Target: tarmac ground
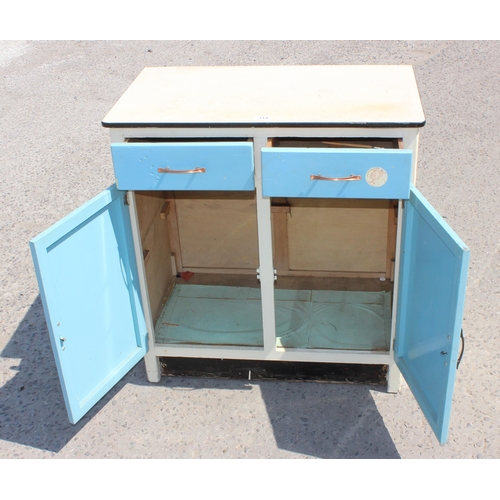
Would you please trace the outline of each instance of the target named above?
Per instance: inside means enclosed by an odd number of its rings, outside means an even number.
[[[0,458],[405,458],[498,458],[500,454],[500,209],[500,145],[498,130],[500,102],[500,42],[492,41],[176,41],[0,41],[0,190],[3,203],[0,213],[0,295]],[[448,444],[439,445],[406,383],[398,394],[388,394],[382,384],[376,383],[331,383],[176,376],[163,377],[159,384],[149,384],[141,361],[76,426],[68,423],[28,244],[32,238],[114,183],[108,131],[100,125],[103,118],[144,66],[223,65],[302,65],[307,64],[410,64],[414,67],[427,122],[421,131],[418,170],[418,188],[472,250],[463,326],[466,337],[466,351],[457,375]]]

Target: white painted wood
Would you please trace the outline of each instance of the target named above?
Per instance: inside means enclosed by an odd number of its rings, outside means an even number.
[[[149,381],[155,383],[159,382],[161,378],[161,369],[159,359],[156,355],[154,348],[155,337],[154,326],[151,314],[151,310],[147,285],[146,274],[140,232],[138,222],[137,210],[135,198],[135,192],[129,191],[127,195],[131,220],[131,224],[139,281],[142,302],[144,309],[145,320],[148,333],[148,350],[145,356],[145,361],[147,376]]]
[[[396,332],[396,326],[398,299],[399,281],[399,273],[401,254],[402,228],[401,222],[403,219],[403,202],[400,200],[398,204],[398,220],[396,240],[395,265],[394,280],[391,329],[390,352],[391,360],[388,365],[387,382],[387,391],[394,393],[400,391],[401,381],[401,374],[394,360],[394,344]]]
[[[416,186],[417,169],[418,155],[419,137],[419,133],[418,129],[408,129],[403,132],[403,145],[404,149],[408,149],[412,151],[412,164],[411,183]]]
[[[125,130],[123,129],[111,129],[109,130],[110,136],[110,142],[113,143],[117,143],[124,142],[125,140]]]
[[[367,364],[379,364],[383,365],[391,363],[391,357],[389,352],[369,351],[335,350],[303,349],[290,349],[276,348],[270,351],[265,348],[239,347],[197,346],[188,346],[156,344],[154,350],[157,356],[226,359],[245,359],[279,361],[340,363]]]
[[[258,241],[259,251],[259,272],[261,288],[261,296],[264,337],[264,350],[266,354],[266,360],[271,358],[276,349],[275,328],[274,287],[274,276],[272,242],[272,226],[271,203],[269,197],[263,197],[262,192],[262,180],[261,149],[266,146],[267,138],[258,137],[254,139],[254,160],[256,192],[257,214]]]
[[[401,388],[402,377],[401,373],[394,360],[392,358],[388,364],[387,379],[387,393],[398,393]]]
[[[281,137],[300,138],[323,137],[350,138],[403,138],[404,133],[415,134],[415,129],[397,127],[389,128],[378,127],[374,128],[358,127],[333,127],[317,126],[313,127],[299,126],[291,128],[281,127],[215,127],[209,128],[202,125],[195,127],[127,127],[115,129],[110,129],[111,142],[122,142],[131,138],[167,138],[171,140],[178,138],[212,138],[217,137],[224,138]]]
[[[103,126],[114,126],[128,124],[148,124],[162,126],[186,124],[245,124],[261,126],[267,124],[303,124],[322,125],[360,124],[366,126],[379,124],[420,125],[425,121],[412,66],[402,65],[387,65],[326,66],[279,66],[167,67],[145,68],[103,120]]]

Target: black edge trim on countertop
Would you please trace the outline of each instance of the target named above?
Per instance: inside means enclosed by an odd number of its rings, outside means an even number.
[[[412,123],[338,123],[334,122],[330,123],[317,123],[313,122],[303,123],[277,123],[273,122],[251,123],[155,123],[136,123],[132,122],[128,123],[109,123],[101,121],[102,126],[106,128],[274,128],[278,127],[283,128],[316,128],[320,127],[335,128],[419,128],[425,126],[426,120],[422,122]]]

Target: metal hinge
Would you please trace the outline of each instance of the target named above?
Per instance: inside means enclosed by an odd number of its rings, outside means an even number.
[[[124,195],[124,204],[128,206],[129,206],[128,194],[128,190]]]

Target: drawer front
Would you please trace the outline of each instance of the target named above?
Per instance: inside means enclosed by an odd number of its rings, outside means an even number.
[[[386,150],[378,149],[364,150],[308,148],[262,148],[263,196],[312,198],[408,199],[409,195],[412,153],[407,150]]]
[[[254,190],[253,144],[249,142],[229,142],[203,143],[112,143],[111,149],[117,185],[120,190],[204,190],[208,191],[221,190],[233,191],[238,190]]]

